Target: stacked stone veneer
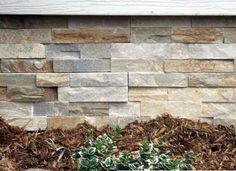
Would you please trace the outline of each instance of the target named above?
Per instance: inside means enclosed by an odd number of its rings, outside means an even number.
[[[108,124],[114,125],[118,123],[122,126],[134,120],[148,120],[166,112],[176,116],[207,120],[214,123],[235,123],[236,117],[236,75],[235,71],[236,47],[236,17],[108,17],[56,16],[0,16],[0,115],[13,125],[18,125],[30,130],[61,127],[66,128],[74,127],[78,123],[86,121],[96,126]]]

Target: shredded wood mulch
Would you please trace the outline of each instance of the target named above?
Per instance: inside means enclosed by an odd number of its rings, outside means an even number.
[[[216,127],[208,123],[196,122],[185,119],[174,118],[169,115],[165,115],[154,120],[142,123],[135,122],[131,123],[122,130],[122,137],[116,138],[114,143],[118,147],[119,151],[127,150],[133,152],[138,150],[141,142],[144,137],[148,137],[150,141],[154,141],[157,139],[163,139],[167,144],[170,151],[173,156],[177,157],[184,154],[185,151],[193,150],[196,156],[194,163],[195,169],[208,170],[217,170],[219,169],[236,170],[236,135],[235,128],[219,125]],[[42,168],[60,171],[69,170],[73,171],[77,170],[78,163],[70,159],[70,157],[75,150],[86,143],[86,132],[91,129],[94,131],[95,137],[106,132],[111,134],[114,130],[108,127],[105,127],[99,130],[91,126],[86,123],[80,124],[74,129],[66,130],[57,129],[40,132],[27,132],[20,128],[11,126],[5,123],[3,119],[0,119],[0,168],[13,171],[16,170],[23,170],[29,168]]]

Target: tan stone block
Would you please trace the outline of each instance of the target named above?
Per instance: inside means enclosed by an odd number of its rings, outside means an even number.
[[[1,29],[0,32],[0,43],[50,43],[51,41],[51,29]]]
[[[163,60],[153,59],[126,59],[116,58],[118,59],[112,58],[111,61],[111,68],[112,72],[163,72]]]
[[[33,114],[33,108],[31,103],[23,103],[9,102],[1,101],[0,104],[0,117],[31,117]]]
[[[55,129],[59,128],[64,129],[70,129],[74,128],[79,124],[84,123],[85,119],[85,118],[80,116],[76,117],[72,116],[61,116],[59,117],[48,117],[47,120],[47,125],[48,129]]]
[[[109,116],[134,116],[139,117],[140,115],[140,103],[138,102],[129,102],[127,103],[110,103],[109,106]]]
[[[0,88],[0,101],[6,101],[7,97],[7,88],[1,87]]]
[[[232,73],[213,73],[211,74],[190,74],[189,77],[189,81],[188,85],[191,87],[236,87],[236,74]]]
[[[202,108],[201,103],[195,102],[174,101],[158,101],[156,102],[142,102],[141,105],[141,116],[151,116],[151,118],[155,118],[165,113],[171,114],[171,115],[179,117],[197,117],[201,116],[202,110],[201,110]]]
[[[168,100],[167,91],[167,89],[161,88],[129,88],[129,101],[164,101]]]
[[[68,86],[69,84],[69,74],[63,73],[38,73],[36,76],[36,85],[39,87],[61,87]]]
[[[173,28],[171,37],[173,42],[184,43],[223,43],[223,29],[217,28]]]
[[[79,29],[54,29],[52,33],[53,35],[53,41],[56,43],[119,43],[117,42],[122,43],[129,42],[129,29],[127,28],[114,28],[116,29],[110,28],[102,28],[104,29],[92,28],[88,29],[86,28],[83,28]]]
[[[53,65],[52,60],[12,60],[2,59],[1,64],[1,68],[2,72],[17,73],[32,72],[36,73],[37,72],[53,72]]]
[[[203,98],[203,89],[195,88],[169,88],[168,91],[168,100],[171,101],[188,101],[197,102],[201,102]]]
[[[234,68],[233,64],[233,60],[199,60],[188,59],[184,60],[165,60],[165,66],[164,64],[165,72],[180,72],[184,73],[193,72],[198,72],[202,73],[211,72],[233,72]]]
[[[205,102],[236,102],[236,88],[211,88],[209,89],[203,89],[203,91],[202,96],[203,94],[202,101]]]
[[[218,118],[225,118],[236,119],[236,113],[235,115],[236,109],[236,103],[203,103],[202,108],[202,115],[204,116]]]
[[[109,123],[109,116],[107,115],[103,116],[105,115],[101,116],[85,116],[85,121],[89,123],[91,125],[98,128],[105,126],[107,126]]]

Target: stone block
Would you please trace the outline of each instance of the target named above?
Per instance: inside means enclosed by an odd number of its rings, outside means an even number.
[[[58,95],[59,101],[79,102],[127,102],[128,100],[128,88],[126,87],[105,87],[107,88],[101,87],[86,87],[70,88],[64,87],[66,88],[59,88],[58,91]]]
[[[145,101],[167,101],[168,99],[167,89],[165,88],[129,88],[129,101],[136,101],[140,102]]]
[[[161,59],[235,59],[236,57],[236,44],[184,44],[170,43],[172,44],[164,43],[140,43],[136,44],[134,43],[130,43],[126,44],[116,43],[117,44],[112,44],[111,53],[111,58],[123,58],[127,59],[131,58],[135,59],[139,58],[148,59],[152,58]]]
[[[210,74],[190,74],[189,77],[189,83],[188,83],[190,87],[236,87],[236,74],[232,73],[212,73]]]
[[[229,27],[236,27],[236,18],[232,16],[202,16],[200,17],[192,17],[192,27],[219,27],[217,28],[222,27],[224,28]]]
[[[0,73],[0,86],[28,86],[35,85],[36,80],[35,75],[36,74],[32,74],[24,73],[26,74],[16,73],[17,74],[9,73]]]
[[[46,101],[50,101],[57,100],[57,89],[53,88],[38,88],[34,86],[8,86],[7,91],[7,96],[9,101],[22,102],[29,102]]]
[[[108,28],[112,27],[113,28],[122,27],[126,27],[126,28],[130,27],[130,17],[122,16],[71,16],[70,18],[69,16],[68,24],[69,28],[105,28],[109,27]]]
[[[24,26],[24,24],[22,20],[23,20],[23,17],[18,15],[19,16],[12,16],[6,15],[2,15],[0,18],[0,28],[3,29],[16,29],[23,28]]]
[[[109,126],[113,127],[114,129],[118,124],[120,128],[124,128],[130,123],[135,121],[139,119],[138,117],[134,116],[109,116]]]
[[[45,117],[15,117],[13,118],[6,118],[6,122],[11,125],[13,126],[17,126],[22,128],[27,131],[33,131],[46,130],[47,126],[47,118]]]
[[[50,43],[51,41],[51,29],[0,29],[0,43],[23,43]]]
[[[183,74],[175,73],[166,74],[160,73],[146,73],[142,72],[144,73],[129,73],[129,87],[187,87],[187,76]]]
[[[155,59],[128,59],[115,58],[111,59],[111,71],[114,72],[163,72],[163,60]]]
[[[110,54],[111,44],[106,44],[102,43],[96,44],[91,43],[89,44],[80,44],[78,45],[80,53],[81,58],[111,58],[111,52]]]
[[[80,51],[78,45],[79,44],[48,44],[45,46],[46,56],[47,58],[51,58],[68,59],[76,59],[80,58]]]
[[[0,58],[35,58],[45,58],[45,49],[44,45],[38,44],[0,44]],[[4,43],[6,43],[5,41]]]
[[[7,97],[7,88],[3,87],[0,87],[0,101],[6,101]]]
[[[196,102],[192,102],[174,101],[160,101],[156,102],[142,102],[141,105],[141,115],[147,116],[151,116],[151,118],[155,118],[165,113],[171,114],[172,116],[179,117],[197,117],[201,116],[202,112],[202,108],[201,103]]]
[[[236,112],[236,103],[203,103],[202,110],[202,112],[204,116],[220,118],[225,118],[236,119],[235,110]]]
[[[170,43],[171,41],[170,35],[171,33],[171,28],[167,27],[133,27],[135,28],[131,28],[131,36],[130,41],[133,43]]]
[[[53,62],[54,72],[103,72],[110,71],[110,59],[79,59],[77,60],[54,60]]]
[[[125,72],[121,73],[74,73],[70,74],[70,86],[73,87],[118,87],[127,86],[128,84],[128,80],[127,73],[123,73]]]
[[[236,43],[236,28],[225,28],[224,31],[225,35],[224,33],[224,43]]]
[[[129,102],[127,103],[110,103],[109,106],[109,116],[134,116],[139,117],[140,115],[140,103],[138,102]]]
[[[85,121],[89,123],[91,125],[97,128],[99,128],[109,125],[109,116],[107,115],[104,116],[104,115],[100,116],[85,116]]]
[[[53,64],[51,60],[40,60],[36,59],[18,60],[20,59],[14,60],[2,59],[1,62],[1,71],[7,73],[29,73],[34,72],[32,73],[43,72],[53,72]]]
[[[187,73],[192,72],[204,73],[209,72],[232,72],[234,71],[234,67],[233,60],[200,60],[186,59],[184,60],[165,60],[165,66],[164,64],[165,72],[166,72]]]
[[[108,103],[69,103],[69,115],[76,115],[80,116],[85,115],[85,116],[104,115],[109,115],[109,107]]]
[[[28,29],[28,28],[32,29],[45,28],[67,28],[68,26],[67,22],[67,17],[65,16],[24,16],[24,27]]]
[[[53,42],[58,43],[119,43],[125,43],[129,42],[129,36],[130,32],[128,28],[83,28],[79,29],[53,29],[52,34],[52,38]]]
[[[64,129],[70,129],[74,128],[79,124],[84,123],[85,119],[85,117],[78,116],[74,117],[76,116],[59,116],[55,117],[47,117],[47,128],[50,129],[55,129],[59,128]]]
[[[172,31],[171,38],[173,42],[182,43],[223,43],[223,33],[224,35],[223,29],[219,28],[173,28]]]
[[[54,102],[37,102],[39,103],[34,103],[33,106],[33,112],[34,116],[55,116],[68,115],[69,113],[69,105],[68,103]]]
[[[7,102],[0,102],[0,116],[4,118],[9,117],[27,117],[32,116],[33,113],[32,108],[32,104],[28,103],[23,103]]]
[[[184,17],[166,16],[134,16],[136,17],[131,17],[131,27],[191,27],[191,19],[192,18],[183,16]]]
[[[69,84],[69,74],[63,73],[39,73],[37,74],[36,75],[36,85],[39,87],[61,87],[68,86]]]
[[[221,125],[228,126],[232,127],[233,126],[236,131],[236,119],[227,118],[226,119],[224,115],[224,117],[218,117],[220,118],[216,117],[214,118],[213,123],[215,126]]]

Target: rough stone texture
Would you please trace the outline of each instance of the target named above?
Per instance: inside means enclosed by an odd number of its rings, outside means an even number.
[[[8,28],[16,29],[23,28],[24,26],[24,24],[22,20],[23,20],[22,17],[23,16],[7,16],[1,15],[0,18],[0,28],[3,29],[8,29],[6,28],[10,29]]]
[[[120,87],[124,86],[123,87],[128,85],[127,80],[128,82],[127,73],[72,73],[74,74],[70,74],[70,86],[73,87]]]
[[[69,113],[69,105],[68,103],[54,102],[40,102],[38,103],[34,103],[33,106],[33,112],[34,116],[55,116],[68,115]]]
[[[107,116],[85,116],[85,121],[94,126],[95,127],[100,128],[105,126],[109,124],[109,116],[105,115]]]
[[[196,60],[191,59],[187,60],[165,60],[165,66],[164,64],[165,72],[187,73],[190,72],[198,72],[202,73],[215,72],[233,72],[234,70],[234,64],[233,60]]]
[[[36,75],[36,85],[39,87],[61,87],[68,86],[69,84],[69,74],[63,73],[40,73]]]
[[[138,116],[136,117],[140,116],[140,103],[138,102],[130,102],[126,103],[110,103],[109,106],[109,115],[112,116]]]
[[[220,125],[230,126],[234,126],[235,129],[236,127],[236,119],[233,119],[225,118],[225,116],[221,118],[220,116],[220,118],[216,117],[214,118],[213,123],[215,126]]]
[[[89,43],[91,44],[80,44],[78,45],[80,53],[81,58],[111,58],[111,52],[110,54],[111,44],[93,44]]]
[[[171,35],[171,28],[161,27],[136,27],[138,28],[134,27],[136,28],[131,28],[131,37],[130,41],[134,43],[154,43],[156,42],[167,43],[171,42],[170,33]]]
[[[168,100],[168,98],[167,89],[163,88],[129,88],[129,101],[164,101]]]
[[[172,29],[172,33],[171,35],[172,41],[180,43],[222,43],[223,41],[223,29],[217,28],[174,28]]]
[[[130,27],[130,17],[120,16],[71,16],[73,17],[69,17],[68,24],[69,28],[97,28],[118,27]]]
[[[168,90],[168,100],[171,101],[187,101],[208,102],[236,102],[236,89],[234,88],[171,88],[169,89]]]
[[[52,34],[52,38],[53,42],[58,43],[114,43],[118,42],[122,43],[129,42],[129,32],[130,32],[128,28],[114,28],[116,29],[110,28],[88,28],[82,28],[80,29],[53,29]]]
[[[54,72],[101,72],[110,71],[110,59],[79,59],[77,60],[54,60],[53,62]]]
[[[224,31],[225,35],[224,33],[224,42],[227,43],[236,43],[236,28],[225,28]]]
[[[201,116],[202,110],[201,110],[202,108],[201,103],[193,102],[187,102],[181,101],[171,102],[159,101],[157,102],[142,102],[141,105],[141,115],[145,115],[150,116],[153,118],[154,118],[157,116],[159,116],[165,113],[169,113],[173,115],[173,116],[186,117],[197,117]]]
[[[153,59],[127,59],[113,58],[111,61],[111,71],[114,72],[163,72],[163,60]]]
[[[66,87],[64,88],[59,88],[58,91],[58,95],[59,101],[79,102],[127,102],[128,100],[128,88],[126,87],[105,87],[107,88],[101,87],[88,87],[70,88]]]
[[[36,80],[35,75],[36,74],[29,74],[27,73],[23,74],[19,73],[15,74],[11,73],[0,73],[0,86],[11,86],[15,85],[18,86],[22,86],[27,85],[25,86],[35,85]]]
[[[46,57],[48,58],[71,59],[76,59],[80,58],[80,53],[79,49],[78,44],[48,44],[45,46],[46,52]]]
[[[132,43],[127,44],[115,43],[117,44],[112,44],[111,53],[111,57],[114,58],[140,58],[147,59],[151,58],[166,59],[235,59],[236,57],[236,44],[177,44],[173,43],[169,44],[165,43],[142,43],[138,44]]]
[[[172,74],[152,73],[129,73],[129,87],[187,87],[187,79],[186,75],[182,74]]]
[[[0,88],[0,101],[6,101],[7,97],[7,88],[1,87]]]
[[[235,17],[231,17],[227,16],[228,17],[220,16],[205,16],[201,17],[192,17],[192,27],[236,27],[236,19]]]
[[[50,43],[51,41],[51,30],[49,29],[17,29],[19,30],[13,29],[0,29],[0,43]]]
[[[214,73],[212,74],[190,74],[189,77],[189,83],[188,83],[190,87],[236,87],[236,74],[232,73]]]
[[[22,102],[29,102],[46,101],[50,101],[57,100],[57,90],[54,88],[38,88],[34,86],[8,86],[7,91],[7,96],[9,101]]]
[[[235,115],[236,109],[236,103],[203,103],[202,110],[203,114],[207,116],[213,117],[224,118],[236,119],[236,113]]]
[[[1,71],[4,72],[9,73],[22,73],[39,72],[53,72],[53,64],[51,60],[39,60],[35,59],[19,60],[14,60],[2,59],[1,62]]]
[[[38,44],[0,44],[0,58],[45,58],[45,49],[44,45]]]
[[[33,117],[18,117],[10,118],[6,118],[6,120],[9,124],[13,126],[17,126],[23,128],[28,131],[32,131],[45,130],[47,127],[47,117],[37,117],[39,116],[35,117],[35,116]]]
[[[83,123],[85,120],[85,118],[80,116],[77,117],[73,116],[60,116],[58,117],[47,117],[47,128],[50,129],[55,129],[59,128],[64,129],[69,129],[74,128],[78,125],[77,124]]]
[[[33,113],[32,108],[32,104],[30,103],[23,103],[7,102],[0,102],[0,116],[4,118],[9,117],[25,117],[32,116]]]
[[[43,28],[67,28],[68,24],[67,23],[67,17],[65,16],[25,16],[24,19],[24,27],[28,29],[28,28],[32,29]]]
[[[174,17],[163,16],[165,17],[153,16],[154,17],[150,16],[147,17],[141,16],[137,17],[131,17],[131,27],[191,27],[191,18],[189,17]]]
[[[109,107],[108,103],[69,103],[69,115],[76,115],[80,116],[85,115],[85,116],[104,115],[109,115]]]

